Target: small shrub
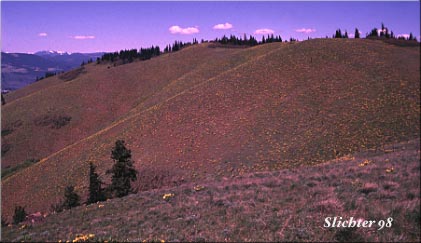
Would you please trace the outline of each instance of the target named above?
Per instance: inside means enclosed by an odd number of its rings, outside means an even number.
[[[15,209],[13,219],[14,224],[19,224],[19,223],[24,221],[27,215],[27,214],[24,207],[18,206],[16,206]]]
[[[2,129],[1,132],[1,136],[3,137],[8,135],[12,133],[13,131],[13,129]]]
[[[290,184],[290,190],[292,190],[296,188],[296,184],[294,182]]]
[[[418,225],[418,227],[421,223],[421,216],[419,206],[419,204],[417,208],[416,206],[412,211],[408,212],[405,213],[405,218],[410,222],[415,224],[413,225]]]
[[[316,186],[316,183],[312,182],[308,182],[306,185],[309,187],[312,187]]]
[[[2,144],[1,149],[1,157],[2,157],[11,149],[11,145],[9,144]]]
[[[369,193],[377,191],[378,187],[376,184],[372,183],[367,183],[362,187],[364,188],[359,189],[359,192],[366,194],[370,194]]]
[[[415,194],[411,193],[413,192],[408,192],[406,196],[407,196],[407,199],[412,200],[415,198]]]
[[[58,202],[60,203],[52,204],[51,207],[51,211],[55,213],[59,213],[63,211],[64,207],[63,206],[63,202]]]
[[[353,199],[351,199],[347,201],[344,206],[346,211],[355,210],[357,208],[356,201]]]
[[[65,190],[65,200],[63,203],[64,210],[65,209],[69,209],[78,206],[80,206],[80,196],[75,192],[74,191],[74,187],[72,186],[67,186]]]
[[[5,227],[8,225],[8,221],[7,223],[6,219],[3,218],[3,215],[1,218],[1,227]]]
[[[65,116],[59,115],[45,115],[43,116],[38,118],[34,121],[37,126],[50,126],[51,128],[58,129],[66,125],[71,121],[71,117],[69,116],[63,115]]]
[[[85,73],[86,73],[86,71],[84,67],[80,67],[80,68],[75,69],[60,75],[59,76],[60,79],[66,81],[64,82],[70,81],[78,77],[80,74]]]
[[[57,117],[57,118],[53,120],[53,124],[52,127],[56,129],[58,129],[66,125],[71,121],[71,117],[67,116],[61,116]]]

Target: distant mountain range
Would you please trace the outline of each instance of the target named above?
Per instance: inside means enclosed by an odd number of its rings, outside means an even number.
[[[56,51],[41,51],[33,54],[19,53],[9,53],[1,52],[1,79],[2,91],[7,90],[15,90],[23,87],[35,81],[37,77],[43,77],[46,72],[60,72],[69,70],[79,66],[83,62],[87,62],[91,57],[94,61],[97,57],[101,57],[104,53],[103,52],[91,53],[72,53]]]

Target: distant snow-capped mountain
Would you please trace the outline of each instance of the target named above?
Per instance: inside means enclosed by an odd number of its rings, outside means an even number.
[[[62,51],[58,51],[50,50],[48,51],[43,51],[35,52],[34,55],[43,56],[49,56],[66,55],[71,55],[72,53]]]

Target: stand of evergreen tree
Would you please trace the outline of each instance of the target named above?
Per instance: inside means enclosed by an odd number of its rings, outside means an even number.
[[[152,58],[158,56],[163,53],[170,53],[178,51],[188,46],[197,44],[200,42],[194,37],[192,42],[188,42],[176,41],[172,44],[167,45],[161,53],[159,46],[152,46],[148,48],[140,48],[138,52],[136,49],[126,50],[122,50],[119,52],[107,53],[103,54],[101,58],[97,60],[97,65],[104,61],[114,62],[120,60],[123,64],[129,62],[129,63],[135,60],[136,58],[142,60],[147,60]],[[253,46],[261,44],[276,42],[282,42],[281,36],[275,36],[272,34],[262,38],[261,42],[257,41],[255,37],[251,35],[248,38],[245,34],[243,38],[240,38],[233,35],[232,34],[229,38],[224,35],[221,39],[217,38],[212,42],[223,44],[227,44],[245,46]],[[200,43],[208,42],[202,39]]]
[[[121,50],[120,52],[106,53],[99,59],[97,59],[97,65],[104,61],[114,62],[119,61],[124,64],[132,62],[136,59],[143,60],[147,60],[157,56],[163,53],[170,53],[178,51],[187,46],[194,45],[199,43],[195,37],[192,42],[188,42],[176,41],[172,44],[166,45],[162,53],[158,46],[152,46],[148,48],[140,48],[139,51],[135,49],[127,50]],[[224,45],[247,46],[252,46],[275,42],[282,42],[281,36],[276,36],[272,35],[262,36],[261,42],[251,35],[248,38],[246,34],[242,39],[231,34],[228,38],[225,34],[222,38],[217,38],[210,42],[223,44]],[[366,38],[390,38],[410,40],[417,40],[412,34],[412,32],[408,38],[394,36],[393,31],[389,31],[387,27],[382,23],[381,31],[374,27],[370,32],[366,34]],[[349,38],[346,30],[343,34],[341,29],[337,29],[332,38]],[[361,38],[359,30],[355,28],[354,38]],[[291,37],[289,40],[293,42],[298,40]],[[204,40],[202,38],[201,43],[209,42]],[[92,60],[88,61],[92,63]]]
[[[395,36],[392,30],[389,33],[389,29],[382,23],[381,25],[381,29],[373,28],[370,32],[366,34],[366,38],[372,38],[377,39],[375,38],[394,39],[405,40],[412,41],[416,41],[417,39],[413,36],[412,32],[408,37],[400,36]]]
[[[46,72],[44,76],[45,77],[38,77],[37,75],[35,82],[42,80],[42,79],[54,76],[60,73],[61,72]]]
[[[281,36],[274,36],[272,33],[271,35],[267,35],[267,37],[263,36],[262,35],[262,39],[259,43],[255,37],[251,35],[247,38],[246,34],[242,39],[233,35],[230,35],[230,37],[225,36],[225,35],[221,38],[215,38],[214,42],[226,45],[250,46],[254,46],[267,43],[279,42],[283,42]]]
[[[131,151],[125,147],[125,142],[122,140],[117,140],[114,148],[112,151],[111,157],[115,162],[111,170],[107,170],[107,174],[112,174],[111,182],[112,182],[108,189],[111,192],[112,196],[119,197],[123,197],[133,192],[132,188],[131,183],[137,179],[137,172],[134,168],[133,163],[131,156]]]
[[[159,56],[161,52],[159,46],[154,47],[153,45],[151,48],[141,48],[139,53],[138,54],[139,59],[142,60],[147,60],[153,58],[151,57]]]
[[[348,38],[348,34],[346,30],[344,34],[343,35],[341,29],[337,29],[334,35],[333,34],[333,38]]]

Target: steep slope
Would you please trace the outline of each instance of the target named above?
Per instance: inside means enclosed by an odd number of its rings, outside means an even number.
[[[420,140],[416,140],[385,146],[387,152],[366,151],[337,159],[315,166],[308,166],[269,172],[252,173],[237,177],[189,183],[176,187],[149,191],[121,198],[75,208],[58,214],[45,216],[42,221],[33,224],[25,222],[32,227],[13,226],[3,228],[3,241],[64,241],[76,239],[78,235],[91,235],[91,241],[102,240],[124,242],[160,241],[232,241],[236,242],[259,241],[295,241],[346,242],[351,241],[374,242],[387,242],[391,241],[420,242],[420,200],[419,196],[420,184]],[[324,228],[325,217],[342,217],[342,221],[351,219],[376,220],[372,227],[348,228]],[[165,201],[162,195],[171,193],[174,196]],[[381,220],[386,223],[382,229],[379,224]],[[391,168],[395,168],[393,172],[387,173]]]
[[[275,43],[244,49],[209,48],[205,45],[194,46],[182,51],[143,62],[114,67],[95,65],[87,66],[87,72],[74,80],[34,92],[30,95],[17,99],[4,107],[5,124],[11,124],[18,119],[26,119],[23,124],[29,124],[41,114],[64,114],[72,117],[71,123],[58,130],[30,125],[20,134],[13,132],[3,140],[27,152],[25,156],[11,149],[4,157],[5,163],[13,164],[32,156],[44,157],[40,162],[2,181],[3,213],[11,215],[13,205],[26,205],[29,211],[48,211],[50,204],[62,198],[63,188],[72,183],[80,193],[86,193],[88,161],[96,162],[101,173],[111,166],[110,151],[116,139],[125,139],[141,174],[138,186],[141,190],[150,188],[150,174],[165,177],[159,186],[166,186],[220,176],[237,175],[252,171],[270,170],[306,164],[314,164],[367,148],[381,149],[384,144],[419,137],[419,68],[419,48],[402,48],[375,41],[363,40],[327,40],[322,39],[295,43]]]
[[[224,64],[225,59],[238,51],[217,51],[207,48],[192,47],[185,50],[181,53],[175,53],[148,61],[134,63],[122,66],[112,67],[108,65],[87,65],[81,73],[73,80],[67,82],[61,79],[61,75],[46,79],[36,83],[26,88],[12,93],[6,97],[7,104],[3,108],[2,129],[9,129],[14,131],[3,138],[3,143],[12,145],[10,149],[3,158],[2,167],[20,163],[29,158],[42,158],[103,128],[139,104],[157,91],[161,89],[171,82],[176,82],[178,78],[201,69],[204,78],[212,74],[212,69],[201,67],[209,60],[214,64],[216,71],[227,69],[236,63],[218,66],[218,62]],[[60,116],[71,116],[71,123],[59,129],[53,129],[49,126],[38,125],[35,121],[42,120],[47,116],[53,118]],[[25,124],[16,128],[16,124]]]

